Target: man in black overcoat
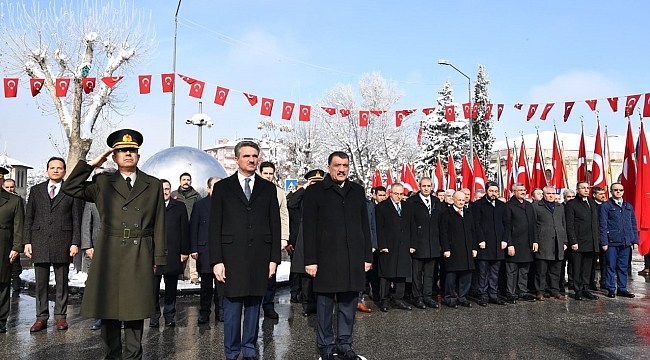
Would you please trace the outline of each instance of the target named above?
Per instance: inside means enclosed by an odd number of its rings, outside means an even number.
[[[444,296],[446,305],[455,308],[459,305],[466,307],[472,307],[466,298],[471,284],[472,272],[475,268],[474,259],[477,254],[477,244],[472,213],[465,208],[465,194],[459,190],[453,194],[454,204],[442,212],[440,223],[440,240],[446,267],[445,292]],[[455,288],[458,279],[458,289]]]
[[[433,300],[434,274],[436,270],[436,263],[441,255],[439,231],[439,225],[441,210],[441,204],[438,198],[432,195],[432,182],[430,178],[425,177],[420,180],[420,190],[416,195],[409,198],[407,202],[410,206],[410,228],[411,248],[415,250],[412,254],[412,291],[415,307],[422,309],[426,307],[439,308],[438,302]]]
[[[592,269],[592,265],[596,258],[599,251],[600,236],[599,232],[598,211],[596,202],[589,195],[589,184],[586,182],[578,182],[576,186],[577,197],[567,203],[565,207],[566,219],[566,226],[571,258],[570,264],[573,268],[573,285],[575,292],[575,299],[578,300],[585,298],[592,300],[598,299],[598,297],[589,291],[589,283]],[[564,281],[563,277],[560,281]]]
[[[322,360],[334,359],[335,350],[340,358],[352,360],[360,359],[352,349],[352,336],[358,293],[365,288],[365,272],[369,270],[372,262],[371,239],[364,190],[361,186],[348,180],[349,164],[349,156],[343,152],[333,152],[328,159],[328,174],[323,181],[312,185],[307,188],[303,201],[303,231],[305,271],[314,278],[313,289],[317,296],[318,333],[317,344]],[[332,325],[332,319],[335,297],[338,303],[338,335],[335,343]]]
[[[258,320],[261,303],[267,289],[268,279],[274,275],[277,267],[281,260],[281,234],[280,213],[276,190],[276,186],[256,174],[260,151],[257,143],[250,141],[241,141],[235,147],[235,158],[239,169],[235,174],[215,184],[211,198],[209,241],[210,261],[217,280],[225,283],[224,312],[224,349],[226,359],[237,359],[241,352],[244,357],[253,359],[257,357]],[[242,307],[244,312],[243,333],[241,328]]]
[[[501,266],[501,262],[505,257],[504,251],[507,246],[507,242],[504,236],[505,230],[508,226],[508,219],[505,215],[506,207],[504,203],[497,199],[499,192],[498,184],[490,181],[486,184],[487,194],[475,202],[471,212],[475,222],[475,229],[479,248],[477,256],[479,269],[478,274],[479,299],[478,304],[486,307],[488,302],[504,306],[506,302],[497,296],[499,273]]]
[[[523,183],[515,183],[512,190],[514,194],[506,204],[506,211],[505,215],[508,219],[508,225],[505,229],[504,236],[507,242],[507,250],[505,260],[506,275],[507,283],[507,302],[514,304],[517,298],[526,301],[535,301],[535,297],[528,292],[528,279],[530,267],[533,262],[534,258],[532,247],[534,240],[535,223],[536,221],[532,203],[526,201],[527,190]]]
[[[171,185],[169,181],[165,179],[161,179],[165,203],[167,259],[166,265],[157,267],[155,272],[154,283],[155,315],[150,320],[150,327],[158,327],[160,315],[160,286],[163,276],[165,284],[163,316],[165,320],[165,326],[175,326],[175,318],[176,310],[175,306],[178,280],[179,275],[183,273],[184,263],[187,259],[189,254],[189,224],[186,207],[183,203],[170,197],[171,191]]]
[[[394,285],[393,307],[411,311],[411,307],[403,301],[407,278],[411,278],[411,258],[410,254],[412,249],[410,245],[410,215],[407,203],[402,201],[404,188],[400,183],[393,183],[391,187],[391,192],[389,199],[378,204],[375,209],[377,237],[377,244],[379,251],[379,255],[380,299],[380,309],[383,313],[388,311],[390,297],[391,281]]]

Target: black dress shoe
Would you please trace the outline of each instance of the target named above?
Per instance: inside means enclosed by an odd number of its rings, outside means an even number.
[[[243,357],[243,360],[255,360],[259,358],[256,357]]]
[[[445,304],[447,305],[447,306],[451,308],[457,309],[458,307],[458,303],[455,301],[451,301]]]
[[[516,304],[516,297],[514,296],[508,296],[506,300],[508,303],[512,304]]]
[[[407,310],[412,310],[412,307],[407,304],[402,300],[396,300],[394,304],[394,308],[398,309]]]
[[[616,296],[614,291],[613,290],[609,290],[607,296],[607,297],[611,298],[615,298]]]
[[[503,299],[496,297],[498,298],[490,298],[489,303],[499,305],[506,305],[507,303]]]
[[[577,300],[583,300],[583,296],[582,292],[579,291],[575,293],[574,299]]]
[[[487,299],[483,298],[482,298],[480,299],[479,299],[477,303],[479,304],[477,305],[484,307],[488,305]]]
[[[424,301],[424,303],[427,307],[432,308],[439,308],[439,305],[437,301],[435,301],[431,298],[425,298]]]
[[[270,319],[278,319],[279,317],[278,313],[273,309],[268,309],[270,310],[264,310],[264,316]]]
[[[336,357],[331,353],[327,354],[325,354],[321,355],[321,359],[324,360],[336,360]]]
[[[634,298],[635,296],[636,295],[627,291],[617,291],[616,295],[619,296],[627,298]]]
[[[172,319],[166,319],[165,322],[165,326],[170,327],[172,327],[176,325],[174,320]]]
[[[465,300],[466,301],[459,302],[461,307],[462,306],[465,307],[470,308],[472,307],[471,303],[469,301]]]
[[[529,293],[526,293],[522,295],[519,295],[519,298],[522,300],[530,302],[534,302],[536,301],[536,297],[533,295]]]
[[[350,360],[360,360],[360,358],[359,356],[355,354],[353,350],[349,350],[342,354],[339,353],[338,355],[339,359]]]
[[[205,324],[209,322],[209,317],[199,316],[198,319],[198,324]]]
[[[149,327],[151,328],[155,328],[159,327],[159,321],[157,320],[150,320],[150,322]]]
[[[584,297],[590,300],[598,300],[599,298],[599,296],[595,295],[588,291],[583,291],[582,293]]]
[[[426,309],[427,306],[425,304],[422,300],[418,300],[414,303],[414,307],[418,308],[419,309]]]

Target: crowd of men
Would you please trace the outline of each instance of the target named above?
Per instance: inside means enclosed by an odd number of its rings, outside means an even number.
[[[562,202],[554,187],[533,190],[531,199],[523,183],[514,184],[510,200],[500,197],[498,184],[491,182],[470,201],[471,190],[435,190],[429,177],[420,178],[419,191],[408,194],[403,184],[372,188],[369,200],[362,183],[349,181],[349,156],[342,151],[330,154],[326,170],[315,169],[306,174],[296,190],[287,194],[275,184],[275,164],[259,161],[259,145],[245,140],[234,147],[238,171],[228,178],[210,177],[207,182],[208,196],[204,198],[192,187],[191,173],[179,174],[180,187],[172,192],[170,181],[153,177],[137,169],[143,136],[137,131],[125,129],[112,133],[106,141],[110,149],[91,161],[79,161],[67,179],[65,159],[54,157],[47,161],[47,180],[31,188],[28,203],[12,193],[16,183],[3,178],[9,171],[0,167],[0,250],[0,332],[6,332],[11,282],[20,287],[18,254],[24,252],[34,265],[35,279],[36,319],[30,332],[46,330],[49,318],[48,299],[50,268],[54,269],[56,295],[54,313],[56,330],[67,330],[68,270],[73,258],[81,249],[89,273],[80,314],[96,320],[91,329],[100,329],[107,358],[141,359],[144,319],[148,319],[150,328],[160,327],[161,314],[166,327],[175,326],[177,282],[181,275],[200,285],[198,325],[209,323],[213,310],[215,322],[224,322],[224,352],[227,359],[257,359],[256,346],[260,313],[273,320],[279,317],[275,309],[276,270],[285,249],[291,258],[291,303],[302,303],[303,316],[317,315],[317,348],[322,359],[360,359],[352,349],[355,311],[372,312],[363,295],[374,301],[380,311],[438,308],[441,304],[451,308],[479,306],[514,304],[519,301],[567,300],[567,290],[574,290],[574,300],[596,300],[597,277],[608,298],[635,296],[626,289],[632,250],[638,247],[637,227],[632,206],[623,199],[623,185],[612,183],[610,200],[605,200],[603,189],[591,189],[586,181],[577,183],[576,190],[564,190]],[[116,171],[101,169],[109,155],[118,166]],[[338,303],[336,337],[333,327],[334,303]],[[161,311],[160,288],[164,280],[165,290]]]

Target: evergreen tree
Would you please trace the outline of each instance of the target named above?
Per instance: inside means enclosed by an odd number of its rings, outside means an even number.
[[[493,135],[493,120],[485,118],[486,106],[490,101],[487,86],[490,82],[484,66],[480,64],[475,85],[475,97],[474,102],[479,104],[478,114],[476,119],[474,119],[472,128],[473,132],[473,144],[475,153],[477,154],[489,178],[494,174],[494,170],[490,165],[490,155],[495,139]],[[490,116],[492,118],[497,109],[495,105]]]

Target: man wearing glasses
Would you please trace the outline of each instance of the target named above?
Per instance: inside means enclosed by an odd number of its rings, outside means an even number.
[[[634,298],[635,295],[627,291],[627,280],[629,259],[631,255],[631,249],[638,249],[639,240],[636,219],[633,208],[630,204],[623,199],[624,188],[622,184],[617,182],[612,184],[611,188],[612,192],[612,197],[600,206],[599,211],[600,244],[606,255],[606,262],[607,266],[606,277],[606,286],[609,298],[614,298],[618,295],[623,297]]]

